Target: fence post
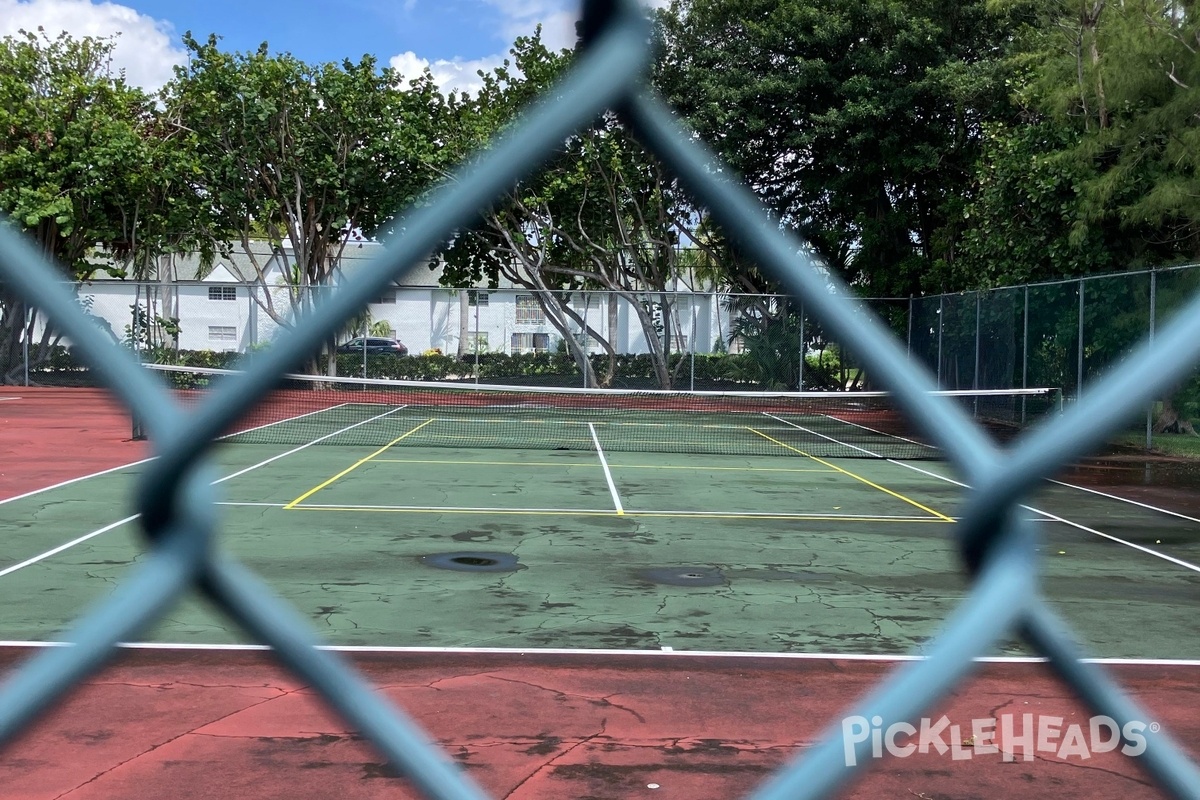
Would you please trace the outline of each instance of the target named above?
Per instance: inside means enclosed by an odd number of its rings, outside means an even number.
[[[1156,304],[1156,270],[1152,270],[1150,274],[1150,303],[1149,326],[1149,342],[1152,349],[1155,332]],[[1146,410],[1146,449],[1150,450],[1153,446],[1153,416],[1155,401],[1151,400]]]
[[[1022,389],[1028,388],[1029,312],[1029,286],[1027,283],[1024,288],[1024,302],[1022,348]],[[1023,426],[1026,421],[1026,412],[1027,404],[1026,397],[1022,394],[1022,417],[1021,419]]]
[[[914,302],[913,297],[910,293],[908,300],[907,325],[907,353],[911,361],[912,353],[913,318],[914,308]]]
[[[981,301],[982,294],[981,290],[976,290],[976,316],[973,390],[978,391],[980,387],[979,382],[980,363]],[[978,418],[978,407],[979,399],[977,394],[973,400],[974,413],[976,418]]]
[[[32,335],[32,307],[27,301],[23,301],[24,308],[25,326],[24,334],[22,338],[22,350],[23,362],[24,384],[27,388],[30,384],[30,379],[29,342]]]
[[[943,387],[942,382],[942,356],[943,340],[944,318],[944,293],[939,298],[938,325],[937,373],[937,387],[940,391]]]
[[[801,302],[800,311],[800,356],[798,382],[798,390],[802,392],[803,388],[804,371],[806,358],[805,319],[804,306]],[[844,352],[842,356],[844,359]]]
[[[695,294],[689,294],[689,305],[691,312],[691,331],[689,339],[691,354],[690,362],[691,378],[690,389],[695,392],[695,366],[696,344],[696,333],[697,321],[696,316],[697,312],[695,298]]]
[[[582,338],[583,340],[581,344],[583,352],[583,357],[585,362],[589,361],[589,353],[590,337],[588,331],[588,323],[590,304],[590,295],[586,292],[582,293],[584,304],[583,315]],[[582,387],[585,389],[589,388],[588,381],[588,369],[586,363],[581,365],[582,381]]]
[[[1084,347],[1084,315],[1085,293],[1085,279],[1079,278],[1078,335],[1077,358],[1077,379],[1076,400],[1078,401],[1082,395],[1083,389]]]
[[[242,285],[246,290],[248,305],[247,314],[247,321],[249,329],[247,339],[250,347],[255,347],[258,343],[258,309],[256,297],[255,285],[250,283],[246,283]]]
[[[981,314],[981,291],[976,291],[976,314],[975,337],[973,390],[979,390],[980,352]]]

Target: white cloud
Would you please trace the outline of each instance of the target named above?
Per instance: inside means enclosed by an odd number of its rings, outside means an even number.
[[[394,56],[389,60],[390,66],[402,75],[406,81],[418,77],[424,69],[428,68],[438,86],[444,93],[465,91],[469,94],[476,94],[482,86],[478,71],[489,73],[503,63],[504,55],[498,55],[470,60],[457,59],[449,60],[441,59],[431,62],[410,51],[398,55]]]
[[[482,0],[500,12],[502,19],[498,30],[500,38],[510,43],[518,37],[531,35],[539,23],[542,27],[542,41],[550,51],[574,48],[576,41],[575,25],[580,5],[574,0]],[[449,60],[441,59],[431,62],[410,51],[390,58],[390,65],[407,78],[415,78],[428,66],[440,90],[467,91],[474,95],[482,86],[476,72],[481,70],[487,73],[500,66],[509,55],[507,46],[503,52],[472,60],[457,58]],[[663,8],[669,5],[670,0],[639,0],[644,8]]]
[[[518,36],[532,34],[538,24],[542,24],[542,40],[550,50],[573,48],[576,42],[575,24],[580,10],[579,3],[574,0],[483,0],[502,15],[501,34],[510,40]],[[644,9],[667,7],[671,0],[639,0]]]
[[[542,40],[550,50],[573,47],[576,39],[575,24],[579,10],[579,3],[562,0],[483,0],[486,4],[496,9],[502,17],[499,34],[510,42],[517,37],[532,34],[538,24],[542,24]]]
[[[116,37],[113,55],[114,70],[124,70],[128,82],[154,91],[173,77],[172,67],[185,63],[186,54],[176,40],[169,23],[154,19],[128,7],[109,2],[96,3],[91,0],[0,0],[0,36],[15,34],[21,29],[35,32],[40,25],[52,39],[64,30],[76,37]]]

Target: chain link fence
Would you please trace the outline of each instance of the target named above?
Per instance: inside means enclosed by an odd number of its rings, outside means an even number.
[[[519,386],[740,391],[849,391],[881,388],[863,360],[800,302],[788,297],[666,289],[656,292],[564,291],[393,285],[383,290],[340,328],[325,348],[337,352],[333,374],[348,377],[475,382]],[[1072,399],[1130,354],[1200,288],[1200,266],[1192,265],[910,299],[868,299],[861,302],[907,344],[909,355],[933,372],[938,389],[995,390],[1052,387]],[[146,282],[101,280],[66,286],[108,340],[134,350],[142,361],[204,367],[232,367],[242,355],[263,349],[292,329],[297,313],[316,304],[320,290],[225,281]],[[73,343],[42,314],[16,298],[0,298],[0,329],[10,332],[0,353],[0,383],[66,385],[99,382],[73,354]],[[1118,438],[1122,444],[1150,449],[1168,433],[1192,433],[1200,414],[1200,382],[1193,371],[1159,397]],[[327,356],[309,362],[309,370],[331,374]],[[388,353],[376,339],[397,341],[400,347]]]
[[[1044,386],[1059,387],[1067,398],[1076,399],[1126,359],[1144,357],[1138,346],[1153,339],[1164,323],[1177,315],[1200,290],[1200,265],[1092,276],[983,291],[914,298],[911,305],[910,353],[933,372],[940,389],[1005,389]],[[1151,449],[1164,433],[1194,433],[1193,422],[1200,419],[1200,375],[1179,363],[1177,378],[1128,424],[1119,440]]]
[[[346,377],[422,380],[470,380],[505,385],[696,390],[848,390],[869,388],[869,375],[859,359],[830,337],[822,323],[787,296],[669,290],[656,291],[550,290],[393,286],[384,290],[342,326],[324,349],[337,351],[335,374]],[[293,328],[297,314],[317,303],[320,290],[223,281],[146,282],[101,280],[63,286],[109,341],[134,351],[141,361],[205,367],[232,367],[245,354],[261,351]],[[17,328],[10,346],[0,353],[0,376],[8,384],[65,385],[100,382],[75,355],[75,343],[38,311],[23,317],[24,303],[0,300],[0,314]],[[904,327],[908,301],[890,301],[898,326]],[[327,357],[311,363],[310,368],[329,375]],[[384,340],[395,340],[400,346],[387,353]],[[881,308],[889,301],[871,301]]]
[[[149,551],[137,570],[109,599],[79,618],[69,638],[74,646],[49,649],[28,660],[0,686],[0,743],[8,742],[43,711],[112,658],[118,642],[133,640],[190,589],[197,588],[313,687],[427,797],[481,799],[484,795],[398,708],[390,707],[345,661],[319,644],[306,622],[227,552],[218,535],[209,451],[215,438],[257,401],[285,370],[317,350],[400,277],[521,175],[537,168],[559,142],[607,108],[616,108],[645,145],[676,174],[739,242],[870,375],[875,384],[891,390],[913,422],[944,450],[970,488],[965,514],[953,529],[973,588],[920,661],[908,662],[847,712],[880,719],[882,727],[914,721],[962,680],[997,641],[1015,632],[1025,638],[1093,711],[1125,724],[1146,717],[1097,664],[1083,659],[1070,630],[1047,605],[1038,588],[1038,532],[1015,512],[1020,502],[1061,466],[1095,449],[1124,424],[1124,420],[1178,383],[1200,356],[1200,297],[1192,293],[1170,324],[1155,329],[1155,345],[1098,380],[1054,423],[1004,453],[951,402],[932,394],[937,377],[910,360],[904,341],[806,259],[801,243],[772,226],[747,189],[718,178],[729,174],[678,125],[674,114],[638,81],[648,62],[648,28],[634,1],[584,3],[585,52],[553,98],[529,111],[525,122],[406,220],[406,231],[365,270],[318,302],[303,322],[276,338],[249,370],[216,386],[203,404],[187,413],[85,314],[74,294],[55,282],[55,271],[9,226],[0,226],[0,277],[7,292],[42,310],[73,345],[72,356],[104,382],[148,427],[158,461],[143,475],[135,498]],[[824,739],[754,792],[756,800],[825,797],[853,776],[839,722],[832,721]],[[1200,772],[1166,731],[1148,733],[1141,764],[1175,797],[1196,797]],[[1066,324],[1071,290],[1047,290],[1046,307],[1063,310],[1046,324]],[[972,301],[945,304],[940,313],[970,320]],[[858,765],[869,761],[871,741],[853,744]],[[983,328],[983,298],[976,298],[976,326]],[[955,380],[962,380],[967,362],[954,359]],[[972,364],[971,375],[994,374]]]

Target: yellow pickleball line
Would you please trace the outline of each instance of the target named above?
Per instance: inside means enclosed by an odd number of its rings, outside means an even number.
[[[413,428],[351,466],[301,495],[286,505],[283,509],[291,509],[301,502],[383,453],[399,442],[435,421],[434,419],[429,419]]]
[[[793,451],[855,479],[869,486],[896,498],[948,522],[954,522],[953,518],[947,516],[895,491],[886,488],[850,471],[816,457],[797,448],[779,441],[760,431],[753,428],[747,427],[748,430],[780,446]]]

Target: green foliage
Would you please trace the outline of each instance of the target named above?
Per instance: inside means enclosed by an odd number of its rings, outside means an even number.
[[[678,2],[659,20],[665,55],[654,80],[706,140],[710,141],[789,227],[802,231],[831,268],[870,295],[895,296],[919,292],[936,262],[953,254],[962,217],[961,202],[978,152],[981,124],[1008,116],[1001,55],[1009,35],[1005,21],[987,14],[983,0],[694,0]]]
[[[664,169],[633,138],[615,114],[605,114],[589,128],[569,138],[541,172],[523,179],[481,215],[480,222],[450,242],[444,251],[443,285],[508,284],[529,289],[581,370],[595,371],[587,383],[595,385],[614,368],[615,348],[594,330],[591,338],[607,351],[607,358],[597,367],[571,332],[580,330],[586,323],[570,302],[576,292],[598,288],[620,294],[630,305],[646,340],[665,343],[651,355],[660,388],[670,388],[673,377],[666,354],[674,300],[667,292],[686,267],[679,258],[679,244],[692,236],[702,214]],[[512,60],[485,77],[479,97],[452,99],[458,123],[453,130],[455,146],[468,153],[507,129],[531,100],[545,95],[570,64],[573,54],[547,50],[538,33],[518,39],[511,50]]]
[[[251,239],[266,239],[277,254],[287,243],[294,258],[293,269],[283,274],[291,289],[291,307],[277,310],[268,299],[264,310],[278,323],[288,325],[294,310],[312,297],[303,287],[329,282],[342,249],[356,237],[388,231],[396,209],[412,202],[434,178],[429,161],[437,162],[441,99],[429,75],[422,76],[403,89],[394,70],[380,69],[374,58],[312,65],[287,54],[271,54],[265,42],[257,51],[241,53],[222,52],[214,35],[203,42],[184,36],[190,59],[166,90],[166,103],[192,135],[198,165],[193,180],[199,192],[213,200],[212,236],[223,248],[235,243],[249,256]],[[268,263],[252,257],[255,273],[247,278],[269,284]]]
[[[99,271],[118,276],[144,277],[162,254],[186,249],[206,252],[194,234],[198,200],[186,182],[195,161],[185,138],[145,92],[125,84],[123,77],[110,70],[111,41],[87,37],[77,40],[64,33],[53,40],[41,32],[0,39],[0,170],[0,211],[9,215],[33,238],[38,248],[60,265],[70,280],[84,279]],[[23,307],[0,286],[0,364],[11,364],[18,345]],[[35,370],[43,359],[54,359],[50,348],[56,337],[52,324],[34,350]],[[15,376],[0,373],[0,382]]]
[[[148,167],[143,129],[151,110],[150,97],[127,85],[110,71],[111,41],[88,38],[77,40],[64,33],[55,39],[27,32],[0,40],[0,129],[6,133],[0,140],[0,207],[34,236],[43,251],[59,260],[72,277],[82,279],[100,269],[117,269],[88,259],[96,243],[122,242],[125,233],[120,225],[128,190],[134,189]]]
[[[1017,46],[1007,64],[1013,97],[1022,115],[988,130],[987,146],[976,170],[977,183],[966,209],[968,230],[951,271],[959,284],[986,285],[1166,264],[1200,257],[1200,128],[1195,124],[1200,107],[1200,23],[1194,4],[1153,0],[1081,3],[1064,0],[994,2],[996,12],[1013,22]]]
[[[945,265],[945,284],[970,289],[1016,284],[1113,269],[1114,243],[1106,240],[1101,231],[1077,228],[1082,214],[1077,199],[1088,170],[1064,153],[1078,142],[1078,134],[1050,120],[1035,124],[990,126],[985,133],[983,152],[976,168],[976,186],[963,214],[965,228],[955,261]]]

